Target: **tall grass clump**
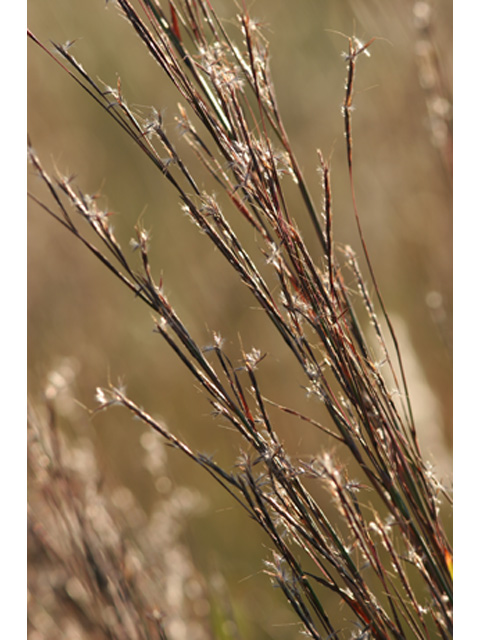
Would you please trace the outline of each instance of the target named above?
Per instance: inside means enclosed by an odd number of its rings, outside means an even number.
[[[210,345],[202,345],[167,297],[162,279],[151,264],[150,231],[137,223],[129,248],[122,245],[113,231],[112,212],[101,207],[97,196],[84,193],[69,176],[51,176],[29,141],[28,158],[47,191],[44,198],[31,194],[32,199],[103,264],[153,315],[154,329],[176,354],[210,403],[213,418],[233,429],[242,441],[231,435],[237,461],[231,467],[198,449],[130,397],[120,383],[98,388],[94,414],[120,405],[212,476],[263,532],[271,549],[264,569],[284,595],[305,635],[314,638],[452,638],[452,551],[442,523],[442,505],[451,499],[421,452],[400,347],[368,253],[355,196],[355,168],[352,121],[355,75],[360,57],[370,54],[374,39],[362,44],[356,37],[347,38],[345,89],[342,108],[346,163],[353,215],[362,253],[358,257],[350,246],[335,242],[330,162],[317,151],[324,201],[320,208],[311,196],[280,115],[270,71],[268,44],[244,3],[238,17],[238,34],[223,24],[209,0],[177,0],[164,7],[158,0],[117,0],[118,7],[145,48],[179,93],[177,127],[195,155],[188,163],[158,110],[129,107],[120,83],[106,87],[76,60],[71,43],[48,49],[31,31],[27,35],[73,79],[141,150],[175,191],[183,211],[224,259],[225,268],[233,270],[288,351],[290,360],[282,375],[301,371],[305,393],[318,401],[307,415],[290,405],[287,397],[267,397],[262,388],[262,365],[269,356],[261,347],[243,348],[240,363],[230,357],[224,338],[214,330]],[[81,501],[62,496],[55,504],[71,504],[76,529],[68,534],[93,550],[79,560],[91,568],[77,574],[79,591],[88,583],[96,604],[106,597],[119,630],[106,637],[155,637],[141,598],[123,583],[121,554],[104,551],[102,537],[82,526]],[[282,414],[319,432],[331,442],[330,450],[301,457],[288,449],[276,426],[276,417]],[[252,229],[257,244],[248,250],[241,236],[245,227]],[[213,178],[214,188],[205,190],[203,175]],[[138,634],[125,632],[127,622]]]
[[[169,487],[149,518],[131,490],[108,477],[96,452],[88,419],[74,411],[72,368],[67,360],[48,375],[44,401],[28,410],[28,461],[30,492],[30,506],[28,516],[30,602],[28,616],[30,637],[53,640],[67,638],[114,638],[118,640],[156,640],[189,638],[203,640],[214,636],[216,630],[208,611],[215,605],[218,611],[217,625],[234,624],[225,605],[227,595],[218,571],[204,580],[181,538],[187,522],[202,507],[203,497],[184,487],[174,487],[169,480],[169,471],[163,443],[152,433],[142,435],[143,465],[148,470],[151,482],[162,483]],[[58,424],[62,415],[68,417],[68,427],[77,437],[67,439]]]

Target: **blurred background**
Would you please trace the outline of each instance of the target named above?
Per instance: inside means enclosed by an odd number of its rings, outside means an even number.
[[[322,199],[316,151],[319,147],[332,166],[335,241],[359,248],[347,177],[341,109],[346,71],[342,54],[349,46],[342,34],[355,35],[362,41],[379,38],[358,62],[353,115],[356,195],[364,232],[386,306],[391,312],[404,357],[423,450],[445,480],[450,477],[452,377],[451,364],[452,270],[451,148],[452,8],[449,1],[312,0],[248,2],[250,15],[258,21],[270,43],[272,73],[281,112],[295,152],[316,202]],[[139,219],[151,233],[152,264],[175,308],[200,344],[210,344],[213,330],[225,337],[225,348],[234,360],[243,348],[257,347],[268,354],[259,376],[266,396],[308,413],[317,410],[305,396],[299,371],[292,369],[286,352],[232,272],[181,211],[173,190],[98,106],[39,48],[29,42],[28,130],[33,146],[47,169],[75,175],[78,186],[86,193],[100,193],[114,216],[116,236],[126,246]],[[122,378],[131,397],[194,446],[230,465],[238,454],[239,439],[210,418],[210,407],[180,362],[153,331],[150,315],[79,243],[32,203],[29,210],[28,351],[28,383],[31,402],[39,402],[46,385],[68,386],[67,400],[58,406],[64,425],[83,422],[85,407],[94,407],[95,388]],[[200,492],[207,500],[183,533],[198,567],[206,572],[216,562],[226,577],[239,616],[256,637],[289,637],[290,612],[279,594],[264,588],[269,579],[261,575],[262,559],[269,556],[265,542],[223,491],[176,451],[168,451],[170,483]],[[43,43],[76,41],[72,52],[93,77],[115,87],[119,76],[128,104],[146,112],[151,104],[161,112],[173,141],[179,138],[174,121],[178,97],[113,4],[97,0],[30,0],[27,25]],[[144,427],[115,409],[97,416],[88,431],[107,470],[132,491],[148,514],[162,498],[166,483],[155,483],[145,464]],[[303,426],[276,415],[281,433],[293,455],[314,455],[332,446]],[[237,10],[233,0],[215,0],[218,14],[234,25]],[[29,168],[29,188],[36,196],[47,198],[38,180]]]

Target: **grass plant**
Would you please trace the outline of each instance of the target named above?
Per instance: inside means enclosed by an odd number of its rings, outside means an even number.
[[[48,195],[30,197],[92,253],[153,316],[154,330],[172,349],[210,402],[212,418],[233,428],[242,440],[231,469],[193,446],[131,398],[119,383],[98,388],[94,414],[120,405],[207,472],[264,532],[271,550],[264,569],[284,595],[307,638],[346,638],[403,639],[450,638],[452,634],[452,548],[443,527],[441,505],[452,501],[420,449],[400,347],[370,259],[355,198],[355,160],[352,120],[357,63],[375,47],[374,38],[364,44],[354,37],[346,38],[346,80],[342,111],[351,202],[362,251],[359,259],[351,247],[335,242],[331,167],[321,151],[317,152],[324,197],[321,208],[314,202],[282,121],[269,68],[268,42],[243,2],[236,34],[218,18],[213,2],[182,0],[162,4],[154,0],[117,0],[119,9],[157,64],[179,93],[177,128],[195,154],[197,163],[187,162],[156,108],[147,112],[128,106],[120,79],[114,87],[102,85],[75,59],[73,46],[56,44],[51,52],[31,31],[27,35],[73,79],[139,148],[175,190],[183,211],[220,253],[288,349],[291,369],[301,371],[305,393],[319,401],[322,412],[301,413],[284,398],[267,397],[262,390],[262,365],[269,355],[257,347],[242,350],[241,361],[232,361],[221,335],[213,331],[210,346],[201,345],[168,298],[162,280],[151,265],[150,231],[138,224],[129,248],[121,245],[112,226],[112,211],[102,209],[97,196],[84,193],[70,176],[50,176],[30,142],[28,156]],[[90,591],[92,603],[112,612],[112,627],[89,612],[88,625],[103,629],[101,637],[130,638],[179,637],[166,609],[166,627],[147,621],[145,597],[125,581],[126,563],[121,544],[107,549],[105,538],[85,525],[85,503],[59,461],[58,445],[50,432],[49,500],[63,519],[67,541],[76,547],[59,551],[42,541],[65,567],[74,562],[78,589]],[[327,435],[336,451],[299,458],[288,450],[276,428],[275,417],[281,413]],[[256,237],[256,251],[246,250],[237,227],[250,228]],[[204,190],[201,173],[212,176],[216,189]],[[324,607],[325,594],[333,594],[337,605]],[[41,472],[38,457],[31,462],[35,477]],[[332,501],[337,508],[334,517],[323,505]],[[37,544],[41,524],[31,530]],[[301,229],[296,220],[309,220]],[[343,622],[338,627],[338,606]],[[38,418],[31,421],[38,432]]]

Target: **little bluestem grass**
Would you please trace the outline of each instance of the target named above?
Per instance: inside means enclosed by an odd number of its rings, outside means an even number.
[[[149,246],[150,232],[138,224],[129,251],[119,244],[111,222],[111,212],[100,209],[97,198],[83,193],[69,177],[51,177],[30,143],[28,151],[30,162],[48,191],[45,199],[30,195],[41,208],[78,239],[153,314],[155,330],[171,347],[208,399],[214,417],[228,423],[243,439],[234,468],[227,468],[195,448],[144,409],[117,384],[98,389],[94,415],[117,404],[127,410],[207,472],[266,534],[272,550],[265,569],[285,596],[308,638],[450,638],[452,634],[452,550],[442,525],[440,504],[451,500],[420,452],[400,346],[380,291],[365,241],[355,195],[355,161],[352,119],[355,76],[359,59],[374,48],[374,38],[364,43],[353,37],[347,39],[345,92],[342,109],[351,200],[372,294],[352,248],[335,243],[332,188],[329,162],[317,151],[325,201],[320,211],[314,203],[282,121],[270,73],[267,43],[244,3],[238,17],[238,37],[233,40],[208,0],[168,2],[168,10],[155,0],[117,0],[118,8],[179,95],[177,125],[196,155],[196,163],[186,162],[155,108],[146,114],[128,105],[119,79],[115,87],[104,86],[84,69],[69,45],[55,44],[51,53],[31,31],[28,36],[76,81],[139,148],[176,191],[181,207],[233,269],[289,350],[293,366],[301,367],[306,392],[320,401],[329,418],[301,414],[284,399],[267,398],[262,391],[261,368],[267,354],[258,348],[243,351],[241,362],[232,362],[221,336],[215,331],[209,348],[199,344],[166,295],[161,278],[152,271]],[[276,430],[274,415],[278,410],[328,435],[335,447],[349,453],[348,465],[331,452],[300,459],[289,452]],[[238,217],[254,230],[259,241],[256,255],[243,246],[232,221]],[[334,519],[308,488],[312,480],[338,508]],[[343,607],[344,627],[336,628],[337,610],[324,607],[324,595],[329,591]],[[211,175],[222,198],[202,187],[201,170]],[[302,230],[297,223],[302,209],[311,226]],[[314,237],[315,249],[307,248],[304,236]],[[134,612],[128,624],[144,625]],[[286,180],[294,183],[297,194],[285,189]]]

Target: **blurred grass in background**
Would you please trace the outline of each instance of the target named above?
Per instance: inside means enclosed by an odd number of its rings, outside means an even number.
[[[385,302],[396,323],[425,454],[440,465],[440,475],[449,473],[452,387],[451,372],[451,184],[448,115],[452,43],[450,2],[300,0],[296,3],[260,0],[249,5],[270,43],[273,79],[284,122],[314,198],[321,203],[322,196],[316,149],[331,157],[334,204],[334,238],[359,248],[351,203],[344,152],[343,124],[340,109],[344,93],[346,40],[337,31],[364,39],[379,37],[358,66],[353,115],[356,192],[364,232]],[[265,396],[281,401],[288,393],[290,404],[301,410],[309,403],[296,372],[281,367],[285,349],[217,253],[184,216],[171,188],[105,114],[39,49],[29,45],[29,135],[48,167],[74,173],[84,193],[100,192],[113,212],[117,238],[126,245],[139,218],[152,233],[151,252],[157,273],[162,275],[167,295],[199,341],[208,345],[213,329],[226,338],[226,348],[233,358],[244,348],[258,347],[270,354],[261,370]],[[74,240],[32,204],[29,213],[29,289],[28,378],[30,398],[39,398],[51,371],[62,369],[73,381],[73,392],[78,402],[93,407],[95,388],[121,376],[131,396],[201,449],[232,462],[232,444],[238,437],[212,423],[206,399],[195,389],[183,365],[152,330],[151,318]],[[129,104],[145,111],[152,105],[160,111],[174,140],[178,97],[114,7],[98,0],[36,0],[29,3],[29,27],[43,42],[75,40],[74,55],[95,77],[114,87],[119,76]],[[191,523],[186,535],[200,571],[215,561],[227,577],[238,615],[253,620],[276,620],[275,637],[290,637],[287,624],[292,617],[281,597],[277,598],[260,572],[266,551],[257,531],[203,472],[172,451],[169,464],[173,483],[199,488],[209,499],[208,509]],[[147,511],[161,498],[162,487],[155,487],[144,467],[140,436],[144,429],[123,413],[103,413],[93,421],[102,462],[133,491]],[[328,447],[318,434],[278,414],[279,430],[292,451],[305,456]],[[215,1],[218,13],[235,26],[235,2]],[[441,74],[429,67],[426,58],[434,45],[441,64]],[[64,409],[66,423],[83,408],[69,402]],[[31,174],[29,189],[36,194],[38,180]],[[246,244],[255,248],[255,237],[245,237]],[[179,140],[187,159],[195,159]],[[439,117],[432,132],[432,114]]]

